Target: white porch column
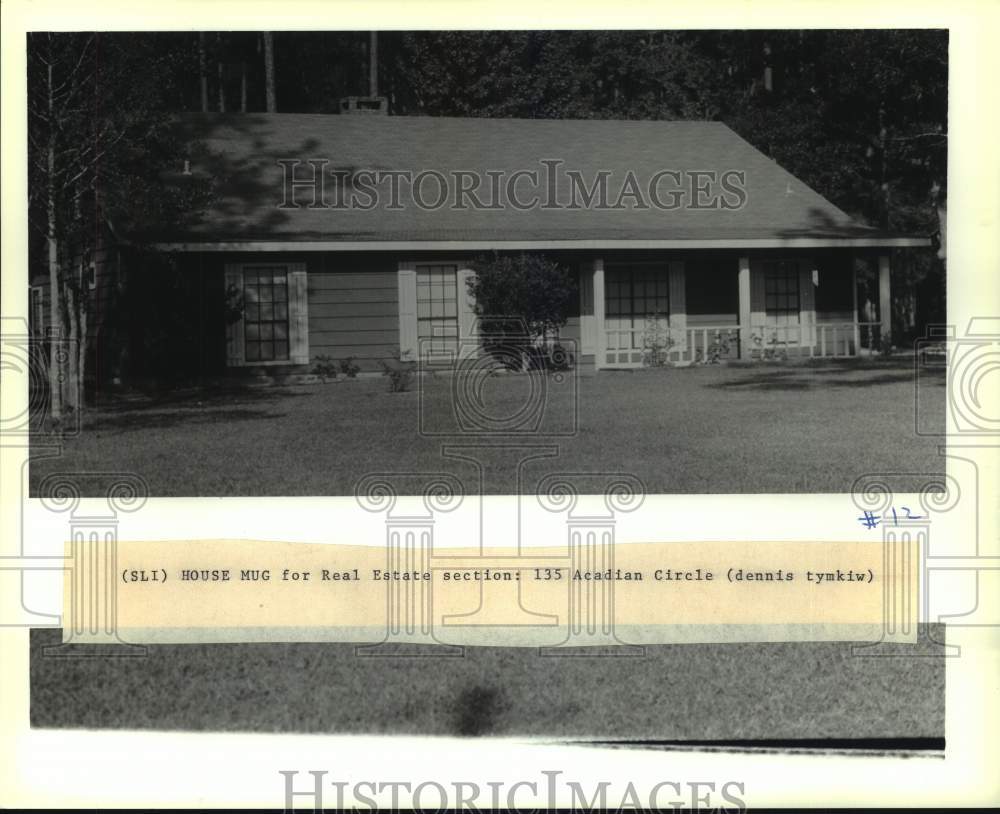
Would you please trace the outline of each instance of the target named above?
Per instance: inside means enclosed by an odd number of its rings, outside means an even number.
[[[459,267],[457,274],[457,309],[459,336],[459,352],[460,358],[467,358],[476,356],[478,337],[473,335],[476,323],[475,306],[475,301],[468,288],[468,281],[476,275],[473,269]]]
[[[751,350],[751,294],[750,271],[750,258],[742,255],[739,259],[738,285],[739,299],[740,359],[749,359]]]
[[[881,254],[878,258],[879,292],[879,310],[880,332],[881,336],[891,335],[891,313],[892,309],[890,279],[890,258],[888,254]]]
[[[599,257],[593,260],[593,299],[596,342],[595,355],[595,370],[603,367],[606,356],[607,346],[605,331],[605,294],[604,259]]]
[[[675,343],[671,349],[679,354],[682,361],[688,350],[685,266],[684,261],[668,261],[669,322],[670,334]],[[694,361],[694,347],[691,351],[691,360]]]
[[[853,347],[852,352],[848,355],[860,356],[861,352],[858,301],[857,267],[855,258],[852,254],[850,261],[851,265],[851,285],[853,309]]]

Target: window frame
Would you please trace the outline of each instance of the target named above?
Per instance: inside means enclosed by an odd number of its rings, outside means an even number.
[[[299,261],[273,260],[269,261],[257,261],[224,263],[224,290],[228,292],[235,288],[243,301],[238,318],[226,324],[226,367],[231,368],[258,367],[299,367],[309,364],[308,290],[307,264]],[[246,299],[246,273],[264,270],[284,269],[285,282],[288,358],[251,360],[247,358]]]
[[[796,258],[764,261],[762,271],[764,313],[766,324],[781,327],[801,324],[803,299],[801,281],[802,262]],[[771,297],[783,302],[784,306],[771,305]],[[772,285],[780,282],[782,286]]]
[[[292,364],[291,354],[290,273],[289,263],[252,263],[243,265],[241,271],[241,295],[244,299],[241,326],[244,365],[248,366],[259,365],[267,365]],[[252,284],[256,289],[258,300],[252,304],[257,308],[257,317],[253,319],[248,318],[248,310],[251,304],[247,297],[248,287],[247,274],[260,274],[266,270],[273,279],[266,285],[270,290],[270,301],[266,303],[260,299],[262,284],[258,281]],[[272,352],[276,352],[276,347],[279,339],[274,336],[276,329],[283,321],[284,327],[285,356],[279,359],[276,354],[272,359],[259,358],[251,359],[248,353],[249,343],[254,343],[262,350],[266,342],[270,342]],[[273,276],[280,272],[284,276],[283,291],[284,300],[277,297],[276,293],[281,287],[274,285]],[[265,305],[271,305],[272,317],[268,319],[261,318],[261,311]],[[274,310],[280,305],[284,306],[284,320],[273,318]],[[259,332],[257,338],[250,338],[249,328],[255,328]],[[262,335],[266,325],[271,335],[267,341]]]
[[[630,348],[617,347],[614,351],[642,350],[645,346],[645,339],[639,337],[637,332],[647,331],[650,317],[660,316],[664,324],[656,329],[670,332],[671,324],[670,268],[669,261],[651,260],[626,262],[606,262],[604,268],[604,332],[619,334],[627,330],[631,335]],[[657,306],[661,300],[665,302],[665,309],[641,312],[636,311],[636,272],[644,273],[639,300],[646,304],[651,298]],[[630,323],[629,328],[609,326],[609,320],[623,321],[627,319]],[[650,282],[654,283],[654,290],[651,296],[648,288]],[[627,285],[622,281],[623,272],[627,272]],[[629,311],[621,310],[624,303],[628,303]],[[628,287],[628,296],[623,295],[622,289]],[[638,317],[643,325],[635,324]],[[661,284],[664,290],[660,294]],[[613,294],[614,286],[618,290]],[[617,303],[614,310],[612,303]]]
[[[465,266],[459,260],[447,260],[443,261],[414,261],[412,267],[414,271],[415,295],[416,339],[418,351],[427,350],[426,358],[445,358],[458,353],[461,347],[461,284],[461,272]],[[421,316],[421,307],[424,303],[429,302],[431,309],[437,304],[446,309],[449,303],[442,297],[441,302],[436,304],[434,299],[425,302],[421,298],[421,270],[432,270],[448,268],[453,270],[454,283],[453,316],[439,315]],[[440,336],[422,336],[421,325],[445,320],[454,322],[454,337]],[[437,340],[445,344],[453,338],[453,347],[434,347],[433,343]],[[432,280],[429,285],[435,285]]]

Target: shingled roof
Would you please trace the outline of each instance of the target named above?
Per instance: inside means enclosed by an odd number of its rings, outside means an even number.
[[[247,248],[292,243],[300,247],[455,246],[623,246],[928,245],[926,238],[889,234],[858,223],[719,122],[697,121],[548,120],[404,117],[377,115],[201,114],[180,116],[179,125],[191,146],[191,172],[216,178],[216,196],[211,206],[181,231],[155,235],[156,241],[180,248]],[[745,171],[746,205],[732,209],[636,209],[630,199],[623,209],[584,208],[460,210],[449,207],[428,211],[411,204],[394,211],[381,204],[370,210],[318,208],[281,209],[285,171],[279,160],[328,160],[327,170],[435,170],[450,178],[453,171],[510,173],[542,169],[541,160],[559,159],[563,168],[579,171],[588,184],[598,171],[609,171],[612,200],[629,170],[644,184],[661,171]],[[568,201],[568,180],[562,178],[555,199]],[[426,186],[429,198],[436,197],[434,182]]]

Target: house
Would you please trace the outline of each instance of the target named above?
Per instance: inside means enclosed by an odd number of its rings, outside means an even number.
[[[350,112],[342,115],[254,114],[187,114],[179,121],[191,155],[170,183],[207,175],[217,180],[213,203],[183,228],[138,236],[146,245],[177,257],[182,273],[199,277],[200,309],[217,316],[203,322],[201,339],[216,370],[305,371],[317,356],[355,359],[363,370],[378,370],[379,361],[399,352],[409,358],[449,357],[475,347],[475,314],[465,286],[474,258],[488,252],[543,252],[568,266],[578,283],[578,301],[560,337],[575,346],[579,366],[596,369],[642,366],[658,351],[678,364],[715,357],[757,359],[776,353],[825,357],[862,355],[891,333],[889,259],[892,248],[931,246],[929,237],[890,234],[858,223],[720,123],[703,121],[537,120],[405,117]],[[877,283],[876,311],[865,314],[858,302],[856,277],[868,267]],[[239,306],[228,321],[219,305],[228,297]]]

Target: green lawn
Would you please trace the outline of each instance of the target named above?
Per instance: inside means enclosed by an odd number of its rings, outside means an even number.
[[[139,400],[88,411],[79,437],[67,439],[63,457],[34,461],[31,472],[33,495],[43,476],[56,472],[134,472],[146,479],[154,496],[301,495],[351,495],[358,479],[370,472],[454,472],[471,491],[481,488],[474,464],[442,457],[442,445],[511,444],[558,447],[558,455],[525,464],[520,487],[514,479],[516,458],[532,451],[464,450],[483,462],[482,489],[488,493],[530,492],[546,472],[628,472],[640,477],[650,493],[847,492],[858,475],[871,472],[930,473],[944,471],[937,439],[914,432],[914,388],[912,359],[803,364],[603,372],[589,377],[538,380],[522,374],[486,378],[479,389],[449,375],[425,378],[405,393],[389,393],[383,378],[276,387],[175,394],[169,398]],[[519,435],[458,430],[455,404],[496,420],[513,417],[524,404],[536,405],[525,417],[542,416],[534,431]],[[925,384],[941,395],[931,399],[932,423],[944,427],[944,376]],[[453,433],[428,435],[427,430]]]

